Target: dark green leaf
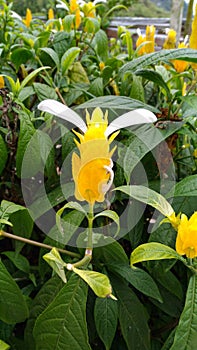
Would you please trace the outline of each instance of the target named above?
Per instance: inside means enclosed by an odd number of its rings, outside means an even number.
[[[185,304],[183,311],[180,318],[179,323],[176,329],[174,341],[172,347],[169,349],[174,350],[193,350],[196,348],[197,340],[197,276],[193,275],[190,279],[187,292]]]
[[[120,70],[120,74],[125,73],[130,70],[134,72],[139,69],[141,69],[148,66],[156,64],[159,62],[163,61],[176,59],[180,59],[191,62],[197,62],[197,54],[196,50],[192,49],[186,49],[180,49],[160,50],[160,51],[148,54],[133,60],[125,64]]]
[[[30,265],[28,260],[23,255],[15,253],[16,252],[10,251],[6,251],[8,252],[3,252],[2,254],[8,257],[17,268],[22,271],[26,273],[29,273],[30,271]]]
[[[55,298],[57,294],[61,289],[64,285],[62,281],[59,277],[55,276],[47,281],[42,287],[34,299],[31,307],[30,314],[25,330],[25,344],[27,349],[30,350],[35,350],[35,340],[33,336],[33,329],[35,322],[37,318]]]
[[[47,55],[51,56],[50,57],[54,62],[57,68],[59,68],[59,62],[60,64],[59,59],[59,58],[57,54],[53,49],[46,47],[42,48],[41,47],[41,51],[44,51]]]
[[[57,95],[54,88],[51,87],[43,83],[33,83],[33,86],[34,90],[38,97],[39,101],[41,101],[48,98],[57,100]]]
[[[20,290],[18,286],[6,269],[2,262],[0,262],[0,281],[1,279],[0,288],[0,319],[7,323],[16,323],[23,322],[28,316],[28,309],[26,303]]]
[[[4,169],[7,159],[8,155],[7,150],[7,148],[3,139],[1,135],[0,136],[0,155],[1,153],[0,160],[0,175]]]
[[[106,246],[99,247],[94,249],[93,252],[94,259],[101,261],[106,264],[111,264],[111,263],[116,261],[120,263],[128,263],[128,258],[123,248],[119,243],[115,241],[115,242]]]
[[[95,49],[101,61],[106,61],[108,57],[108,38],[104,30],[100,29],[100,30],[96,32],[93,42],[93,44],[95,47]]]
[[[27,61],[33,57],[32,51],[28,49],[23,47],[14,50],[11,55],[11,60],[14,64],[16,66],[16,70],[18,70],[21,64],[25,64]]]
[[[138,70],[134,73],[138,76],[142,76],[141,77],[148,80],[149,81],[151,81],[160,86],[166,91],[168,99],[172,98],[171,97],[170,89],[169,88],[165,81],[163,79],[161,75],[157,72],[153,70],[147,69],[145,70],[141,69],[143,70]]]
[[[135,100],[125,96],[119,96],[107,95],[109,96],[105,96],[94,98],[76,107],[76,109],[80,109],[93,108],[100,107],[108,109],[116,109],[131,110],[139,108],[144,108],[156,113],[160,112],[159,111],[158,109],[154,107],[141,102],[137,100]]]
[[[91,349],[88,343],[88,339],[86,321],[86,310],[87,290],[87,286],[83,280],[75,275],[70,278],[68,282],[60,291],[56,297],[48,307],[38,318],[35,324],[34,331],[34,336],[36,341],[37,349],[42,350],[46,350],[46,343],[48,350],[68,350],[72,349],[79,350],[89,350]]]
[[[20,210],[10,215],[10,220],[13,225],[13,233],[17,236],[28,238],[30,239],[33,228],[33,223],[34,225],[32,218],[29,213],[27,209],[25,207],[25,210]],[[24,242],[16,241],[15,244],[16,249],[16,253],[19,253],[23,247],[25,243]]]
[[[121,330],[125,341],[129,350],[150,350],[150,333],[147,321],[147,316],[144,307],[139,300],[133,291],[125,284],[121,280],[113,278],[110,277],[115,292],[118,299],[119,307],[119,318]]]
[[[97,331],[99,336],[105,345],[106,350],[110,350],[112,342],[116,331],[118,320],[118,303],[109,298],[97,298],[95,304],[94,313],[94,317]]]

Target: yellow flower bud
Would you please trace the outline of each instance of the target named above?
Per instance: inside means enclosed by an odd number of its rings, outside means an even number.
[[[155,38],[154,40],[155,34],[155,28],[152,24],[151,26],[147,26],[146,29],[146,36],[145,40],[150,42],[145,45],[145,49],[146,53],[150,53],[154,52]]]
[[[27,7],[26,13],[26,17],[23,21],[26,26],[29,27],[30,27],[30,26],[32,19],[32,14],[30,9],[28,8]]]
[[[48,12],[48,19],[50,20],[54,19],[54,12],[52,8],[50,8]]]
[[[0,89],[4,88],[5,86],[4,80],[3,76],[0,76]]]
[[[167,38],[166,38],[164,43],[163,46],[164,49],[174,49],[176,46],[176,31],[172,29],[169,29],[167,36]]]
[[[173,64],[175,69],[176,69],[176,71],[180,73],[186,70],[188,66],[188,62],[180,60],[173,60]],[[187,48],[187,47],[184,43],[184,42],[180,43],[179,42],[178,48]]]

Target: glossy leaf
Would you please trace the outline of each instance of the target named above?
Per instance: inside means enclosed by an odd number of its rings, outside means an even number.
[[[68,282],[60,291],[56,297],[38,318],[34,328],[34,335],[37,347],[40,350],[45,350],[47,345],[48,350],[68,350],[72,349],[79,350],[91,350],[88,340],[86,321],[86,310],[87,290],[87,286],[82,279],[75,275],[70,278]]]
[[[21,91],[31,80],[35,78],[38,73],[43,70],[45,70],[51,68],[47,66],[45,67],[40,67],[35,70],[29,74],[28,75],[22,82],[20,88]]]
[[[67,71],[74,61],[79,54],[80,50],[78,47],[71,47],[65,52],[61,59],[61,63],[62,73],[63,74]]]
[[[171,192],[166,196],[170,197],[172,196],[175,197],[181,197],[186,196],[188,197],[193,196],[197,196],[197,175],[192,175],[186,177],[182,180],[176,184],[175,189],[174,187],[173,192]]]
[[[106,264],[110,264],[116,261],[116,262],[121,263],[128,263],[128,258],[122,246],[116,241],[113,242],[113,243],[106,246],[102,246],[94,249],[93,252],[93,256],[95,260]]]
[[[16,66],[16,70],[18,70],[21,64],[25,64],[29,59],[33,58],[33,53],[28,49],[24,47],[21,47],[14,50],[11,55],[11,60],[14,64]]]
[[[25,301],[23,296],[18,286],[12,277],[6,269],[3,263],[0,260],[0,278],[1,282],[0,287],[0,319],[5,322],[10,324],[13,323],[17,323],[25,321],[25,320],[28,316],[28,308]]]
[[[110,350],[112,342],[116,331],[118,320],[118,304],[111,299],[109,298],[97,298],[95,303],[94,312],[94,316],[96,328],[97,331],[99,336],[105,345],[106,350]]]
[[[125,193],[133,198],[142,202],[150,205],[159,211],[165,216],[170,216],[174,211],[169,202],[160,194],[144,186],[138,185],[133,185],[129,186],[122,186],[115,188],[116,191],[120,191],[124,193]]]
[[[146,243],[139,246],[131,253],[131,259],[130,257],[131,265],[144,261],[154,260],[171,259],[176,259],[181,261],[185,264],[187,265],[187,264],[186,260],[179,255],[175,250],[163,244],[154,242],[150,242],[152,243]]]
[[[29,273],[30,271],[30,265],[28,260],[27,259],[27,258],[20,254],[18,254],[12,251],[9,251],[1,253],[7,257],[7,258],[11,260],[14,265],[20,270],[26,273]]]

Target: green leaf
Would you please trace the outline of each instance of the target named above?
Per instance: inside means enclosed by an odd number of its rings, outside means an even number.
[[[197,62],[197,54],[196,50],[192,49],[172,49],[168,50],[161,50],[158,52],[147,54],[131,61],[122,66],[120,70],[120,74],[123,74],[131,70],[132,71],[134,72],[138,70],[148,66],[157,64],[158,62],[170,60],[179,59],[186,61],[193,62]]]
[[[99,217],[103,217],[101,216],[107,217],[111,219],[115,222],[117,226],[117,230],[115,234],[115,238],[116,237],[120,229],[119,217],[117,213],[111,210],[107,210],[103,211],[95,215],[94,218],[95,219]]]
[[[57,95],[54,88],[51,87],[45,84],[41,83],[33,83],[33,86],[34,90],[38,97],[39,101],[41,101],[50,97],[52,99],[58,100],[57,99]]]
[[[52,250],[48,253],[43,256],[43,258],[52,268],[58,275],[62,280],[65,284],[67,281],[65,273],[64,268],[66,265],[64,261],[62,259],[57,249],[56,248],[52,248]]]
[[[20,116],[20,130],[17,149],[16,158],[16,162],[17,176],[21,177],[21,171],[23,159],[26,149],[35,132],[35,129],[32,122],[31,121],[29,115],[25,113],[21,113]],[[28,162],[25,168],[28,173],[28,169],[30,169],[32,175],[32,166],[31,161],[32,157],[28,158]],[[35,164],[36,155],[38,154],[38,150],[33,147],[32,147],[31,151],[33,152],[34,150],[33,157],[34,162]],[[36,166],[34,163],[34,167],[39,168],[40,166],[40,159],[38,159],[38,163]]]
[[[159,111],[158,109],[154,107],[144,103],[137,100],[135,100],[129,97],[124,96],[120,96],[108,95],[109,96],[105,96],[94,98],[76,107],[75,109],[80,109],[93,108],[100,107],[108,109],[114,109],[127,110],[131,110],[139,108],[144,108],[156,113],[160,112]]]
[[[16,254],[15,252],[11,251],[1,253],[6,256],[7,256],[7,258],[11,260],[14,265],[20,270],[26,273],[29,273],[30,271],[30,265],[28,260],[24,256],[20,254]]]
[[[107,276],[101,273],[95,271],[91,271],[81,270],[74,267],[71,269],[84,280],[90,287],[98,297],[103,298],[108,297],[115,298],[111,295],[112,291],[112,290],[110,282]]]
[[[181,261],[185,264],[187,265],[187,261],[183,258],[173,249],[163,244],[154,242],[149,242],[151,243],[146,243],[139,246],[131,253],[131,259],[130,257],[131,265],[144,261],[154,260],[171,259],[176,259]]]
[[[107,265],[108,269],[110,269],[113,273],[117,274],[122,277],[138,290],[144,294],[148,296],[156,299],[160,302],[162,302],[162,299],[158,288],[156,284],[150,275],[145,271],[139,268],[133,267],[123,264],[112,263],[112,264]]]
[[[1,340],[0,341],[0,349],[3,350],[9,350],[10,348],[10,346]]]
[[[108,38],[104,30],[101,29],[96,32],[93,42],[93,46],[95,47],[96,52],[100,59],[100,60],[105,62],[107,60],[108,56]]]
[[[1,207],[2,215],[3,217],[8,215],[9,218],[9,215],[13,214],[18,211],[25,210],[27,210],[26,207],[24,207],[20,205],[14,203],[6,200],[2,200],[0,209]]]
[[[100,27],[100,24],[97,18],[86,17],[85,20],[85,29],[87,32],[92,34],[98,31]]]
[[[44,67],[40,67],[35,70],[32,71],[34,72],[32,72],[22,81],[19,92],[34,78],[35,78],[38,73],[43,70],[49,69],[51,67],[46,66]]]
[[[26,238],[30,238],[32,233],[34,223],[33,222],[32,218],[29,213],[29,211],[25,208],[21,207],[24,208],[15,212],[10,215],[10,220],[13,225],[13,233],[17,236],[23,237]],[[16,253],[19,253],[25,244],[24,242],[16,241],[15,244],[15,249]]]
[[[111,299],[109,298],[97,298],[95,303],[94,312],[94,317],[97,331],[99,336],[103,342],[105,346],[106,350],[110,350],[112,342],[116,331],[118,320],[118,304]]]
[[[60,64],[58,55],[57,54],[53,49],[46,47],[42,48],[41,47],[41,51],[44,51],[47,55],[51,56],[50,57],[54,62],[57,68],[59,68],[59,64]]]
[[[178,122],[179,123],[174,123],[169,126],[166,130],[159,131],[158,129],[147,124],[142,126],[132,134],[131,141],[130,139],[127,147],[122,148],[119,152],[119,156],[118,163],[124,170],[125,176],[128,182],[130,181],[130,177],[132,172],[141,159],[153,149],[158,145],[162,144],[165,139],[174,133],[182,127],[182,123]],[[169,155],[170,157],[170,152]]]
[[[24,101],[31,96],[35,94],[35,92],[33,88],[33,86],[28,86],[24,88],[20,91],[20,92],[18,96],[18,99],[23,102]]]
[[[106,246],[102,246],[94,249],[93,252],[93,256],[95,261],[97,261],[101,262],[105,264],[112,264],[110,263],[117,261],[115,262],[126,264],[128,263],[128,258],[122,246],[116,241]]]
[[[119,320],[122,334],[129,350],[150,350],[150,333],[147,321],[147,316],[144,307],[139,300],[133,291],[126,284],[122,283],[122,280],[117,279],[109,277],[111,280],[118,299],[119,309]]]
[[[91,350],[88,340],[86,318],[87,286],[82,279],[75,275],[72,275],[68,282],[60,291],[56,297],[43,313],[37,319],[34,329],[34,336],[36,341],[37,349],[42,350],[46,350],[46,343],[47,345],[47,350],[68,350],[72,349],[79,350]]]
[[[5,167],[7,161],[8,155],[7,148],[3,139],[1,135],[0,136],[0,155],[1,153],[0,162],[0,176]]]
[[[25,64],[29,59],[33,58],[33,52],[28,49],[24,47],[22,47],[14,50],[11,55],[11,60],[14,64],[16,66],[16,70],[18,70],[21,64]]]
[[[12,323],[16,323],[23,322],[28,316],[28,309],[26,303],[20,290],[18,286],[6,269],[2,262],[0,260],[0,278],[1,282],[0,287],[0,319],[5,322],[10,324]]]
[[[187,291],[185,305],[179,321],[179,323],[176,329],[174,341],[172,346],[169,350],[193,350],[196,348],[197,340],[197,275],[191,275]]]
[[[133,185],[129,186],[121,186],[114,189],[122,192],[125,193],[133,198],[142,202],[150,205],[159,211],[165,216],[170,216],[174,211],[169,202],[160,194],[144,186],[138,185]]]
[[[31,350],[35,350],[36,346],[35,345],[35,340],[33,336],[33,329],[35,322],[38,317],[54,299],[58,293],[64,285],[61,279],[60,279],[57,275],[50,279],[44,284],[35,297],[32,303],[30,311],[30,315],[27,321],[27,325],[26,325],[24,337],[25,341],[25,345],[26,349]]]
[[[168,198],[173,196],[174,197],[184,197],[189,196],[187,197],[193,196],[197,196],[197,175],[192,175],[186,177],[182,180],[176,184],[175,189],[173,189],[173,191],[167,194],[167,196]]]
[[[80,48],[76,47],[71,47],[65,52],[61,59],[61,63],[62,73],[63,74],[67,71],[74,61],[79,54],[80,52]]]
[[[145,70],[141,69],[143,70],[138,70],[134,73],[138,76],[140,76],[145,79],[153,82],[164,89],[166,92],[168,98],[170,101],[171,95],[171,93],[169,88],[168,87],[168,86],[159,73],[153,70],[147,69]]]

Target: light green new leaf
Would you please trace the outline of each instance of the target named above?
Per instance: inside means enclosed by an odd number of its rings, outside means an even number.
[[[34,329],[34,337],[37,345],[36,349],[42,350],[46,350],[46,343],[47,345],[47,350],[71,350],[69,349],[78,350],[91,350],[88,340],[88,335],[86,321],[87,286],[82,279],[75,275],[72,275],[68,282],[60,291],[56,297],[40,316],[37,319]]]
[[[112,290],[110,282],[107,276],[101,273],[94,271],[81,270],[74,267],[71,269],[78,275],[87,283],[97,296],[103,298],[108,297],[110,297],[115,298],[111,295],[112,291]]]
[[[197,275],[191,275],[187,291],[185,305],[179,321],[179,323],[176,329],[174,341],[172,346],[169,350],[192,350],[196,349],[197,343]]]
[[[35,77],[40,71],[45,70],[51,68],[48,66],[44,66],[46,67],[40,67],[35,70],[32,71],[34,72],[32,72],[22,81],[19,92]]]
[[[1,224],[4,225],[8,225],[12,227],[14,225],[12,223],[5,219],[0,219],[0,226]]]
[[[171,259],[176,259],[181,261],[186,265],[187,265],[187,261],[183,258],[173,249],[163,244],[155,242],[149,242],[151,243],[146,243],[139,246],[131,253],[131,255],[130,259],[131,265],[144,261],[154,260]]]
[[[43,259],[51,266],[53,270],[57,273],[64,283],[68,282],[67,281],[65,273],[64,268],[66,265],[64,261],[62,259],[57,249],[56,248],[52,248],[52,250],[48,253],[43,256]]]
[[[115,234],[115,238],[116,237],[120,229],[119,217],[117,213],[111,210],[107,210],[103,211],[95,215],[94,218],[95,219],[99,217],[103,217],[101,216],[107,217],[111,219],[115,222],[117,226],[117,230]]]
[[[112,342],[116,331],[118,320],[118,304],[111,299],[109,298],[97,298],[95,303],[94,312],[94,316],[96,328],[99,336],[105,345],[106,350],[110,350]]]
[[[134,185],[128,186],[130,185],[126,186],[121,186],[114,189],[125,193],[133,198],[142,202],[150,205],[156,209],[160,212],[165,216],[170,216],[174,211],[172,207],[168,201],[160,194],[144,186],[138,185]]]
[[[79,54],[80,52],[80,48],[76,47],[71,47],[65,52],[61,59],[61,63],[62,73],[63,74],[67,71],[74,61]]]
[[[28,308],[24,298],[18,286],[12,277],[6,269],[2,262],[0,262],[0,282],[1,280],[0,287],[0,319],[4,322],[9,324],[13,324],[17,323],[22,322],[28,317]]]
[[[9,350],[10,348],[10,346],[1,340],[0,341],[0,350]]]

